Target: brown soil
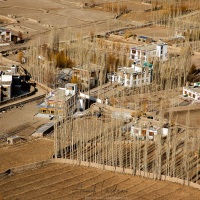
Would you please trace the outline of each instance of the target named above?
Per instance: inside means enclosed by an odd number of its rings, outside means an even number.
[[[151,200],[155,199],[170,200],[178,199],[185,200],[193,199],[197,200],[200,199],[200,190],[178,184],[172,183],[165,181],[161,181],[138,177],[138,176],[125,175],[117,173],[99,170],[80,166],[76,166],[64,164],[50,164],[36,170],[28,171],[8,177],[0,181],[0,192],[3,198],[12,200],[16,199],[20,200],[25,199],[27,200],[32,199],[43,200],[68,199],[72,200],[85,199],[136,199],[147,199]]]
[[[14,146],[9,146],[1,147],[0,150],[0,171],[4,171],[11,168],[24,165],[35,162],[46,160],[52,157],[53,153],[53,140],[47,139],[36,139],[38,140],[27,141],[29,142],[13,145]]]
[[[0,131],[1,129],[0,135],[6,135],[4,134],[13,135],[17,135],[21,136],[26,137],[30,136],[36,129],[47,122],[48,122],[48,119],[35,117],[34,116],[37,112],[37,108],[36,106],[39,101],[41,101],[42,100],[38,100],[24,105],[23,107],[15,108],[14,108],[10,110],[5,113],[1,113],[0,116],[1,123],[0,124]]]

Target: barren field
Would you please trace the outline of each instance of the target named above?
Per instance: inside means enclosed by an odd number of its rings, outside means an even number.
[[[134,34],[139,35],[143,35],[151,37],[155,40],[158,41],[160,39],[167,40],[171,37],[174,36],[175,32],[175,31],[171,29],[166,27],[167,28],[163,27],[156,26],[153,26],[149,27],[139,28],[132,31]]]
[[[37,101],[35,101],[24,105],[23,107],[15,108],[14,108],[10,110],[5,113],[1,113],[0,115],[0,119],[1,123],[0,124],[0,128],[1,130],[0,135],[9,134],[15,134],[20,136],[27,137],[31,135],[36,129],[47,122],[48,122],[48,119],[35,117],[34,116],[37,112],[37,108],[36,106],[41,100]]]
[[[200,106],[199,109],[194,110],[190,111],[185,111],[175,112],[173,116],[173,119],[177,121],[177,123],[183,125],[187,125],[189,127],[196,128],[199,132],[200,124],[199,112]]]
[[[100,11],[101,12],[85,9],[84,9],[81,1],[56,0],[44,0],[28,1],[24,0],[20,1],[12,0],[0,3],[1,15],[14,15],[19,22],[19,24],[9,25],[9,29],[10,28],[16,31],[21,31],[24,33],[29,32],[29,34],[33,34],[47,30],[51,30],[52,27],[60,28],[69,27],[77,27],[87,25],[94,22],[106,20],[111,19],[114,15],[111,13]]]
[[[72,199],[76,200],[81,199],[131,199],[168,200],[189,200],[193,199],[197,200],[200,199],[200,190],[164,181],[155,181],[150,179],[134,176],[99,170],[91,168],[62,164],[50,164],[36,170],[28,171],[8,177],[0,181],[0,192],[4,200],[10,199],[11,200],[16,199],[20,200],[27,199],[25,200],[34,199],[41,200]]]
[[[36,139],[38,140],[33,140],[28,142],[19,144],[17,145],[1,147],[0,150],[0,170],[1,172],[14,167],[25,165],[30,163],[42,161],[47,159],[52,158],[53,152],[53,140],[45,139]]]

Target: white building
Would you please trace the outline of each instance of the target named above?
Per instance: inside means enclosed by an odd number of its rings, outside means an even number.
[[[116,82],[120,84],[125,86],[126,87],[132,87],[137,86],[146,85],[151,83],[152,72],[151,68],[148,67],[144,68],[136,66],[133,63],[132,67],[127,67],[119,68],[117,73],[113,74],[112,73],[111,80],[112,82]]]
[[[164,61],[167,59],[167,44],[163,42],[160,42],[156,44],[155,43],[140,45],[141,46],[132,47],[130,50],[130,59],[134,61],[134,63],[141,65],[145,62],[149,62],[153,60],[155,58]]]
[[[0,79],[0,102],[2,101],[9,100],[11,98],[12,94],[12,75],[2,75]]]
[[[131,129],[130,134],[132,137],[136,137],[138,139],[142,139],[142,140],[146,139],[151,140],[156,140],[156,136],[158,135],[162,135],[160,136],[164,137],[168,136],[168,130],[167,128],[163,128],[150,126],[146,128],[139,127],[135,126],[132,126]]]
[[[183,87],[183,95],[184,97],[188,97],[195,100],[200,100],[200,83],[194,83],[194,86]]]
[[[1,28],[0,29],[0,42],[10,42],[11,40],[11,31]]]

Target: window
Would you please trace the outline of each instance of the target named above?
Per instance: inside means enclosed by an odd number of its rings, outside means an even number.
[[[142,130],[142,136],[146,136],[146,130]]]
[[[154,136],[154,132],[149,131],[149,136]]]
[[[197,95],[193,94],[193,98],[197,97],[195,96]]]
[[[135,54],[136,52],[136,50],[134,49],[132,49],[132,54]]]

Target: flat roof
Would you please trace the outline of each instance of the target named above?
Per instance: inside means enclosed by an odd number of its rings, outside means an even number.
[[[39,133],[44,133],[55,125],[54,124],[53,122],[48,122],[48,123],[41,126],[36,132]]]
[[[0,32],[4,31],[8,32],[12,32],[10,30],[0,27]]]
[[[197,87],[193,86],[187,86],[189,87],[184,87],[184,89],[190,90],[194,92],[200,93],[200,87],[196,86]]]
[[[46,107],[46,108],[48,107],[45,102],[45,100],[51,101],[54,102],[52,101],[60,102],[64,102],[68,100],[69,99],[75,95],[71,95],[71,94],[66,96],[65,93],[66,89],[65,91],[65,88],[59,88],[55,90],[50,93],[49,94],[44,100],[43,102],[37,105],[37,107]]]
[[[131,49],[141,50],[145,51],[156,50],[157,45],[158,46],[162,46],[167,45],[167,44],[161,41],[160,41],[156,43],[147,44],[139,45],[140,46],[131,47]],[[143,37],[145,37],[144,35]]]
[[[138,38],[147,39],[147,38],[151,38],[152,40],[152,37],[145,36],[141,35],[143,36],[138,36]]]
[[[158,45],[155,44],[150,44],[146,45],[142,45],[130,48],[132,49],[141,50],[145,51],[156,50],[156,46]]]
[[[7,139],[11,139],[22,138],[20,136],[14,135],[15,136],[11,136],[7,137]]]
[[[124,72],[123,71],[127,73],[137,73],[137,72],[134,68],[130,67],[124,67],[120,69],[120,72]]]

